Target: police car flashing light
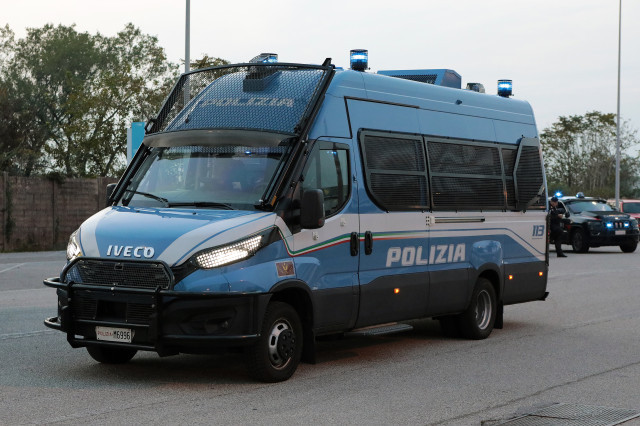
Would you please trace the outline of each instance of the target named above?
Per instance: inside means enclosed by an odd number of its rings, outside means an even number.
[[[350,61],[351,69],[358,71],[364,71],[368,69],[368,50],[364,49],[352,49],[350,52]]]
[[[261,53],[253,58],[248,62],[253,63],[277,63],[278,61],[278,55],[275,53]]]
[[[261,62],[268,63],[277,63],[278,61],[278,55],[274,53],[265,53],[261,54],[266,56],[264,60]]]
[[[513,88],[512,80],[508,79],[500,79],[502,80],[498,80],[498,93],[497,93],[499,96],[508,98],[508,97],[512,96],[512,86]]]

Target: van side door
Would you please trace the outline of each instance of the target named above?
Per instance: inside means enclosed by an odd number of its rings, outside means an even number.
[[[358,227],[357,200],[354,200],[351,182],[352,169],[349,145],[325,140],[317,140],[313,145],[305,164],[296,191],[294,203],[300,203],[303,192],[321,190],[324,198],[325,222],[321,227],[313,229],[298,228],[293,230],[292,246],[297,277],[308,284],[313,295],[314,311],[314,328],[319,332],[342,331],[353,326],[357,312],[358,294],[357,272],[358,268]],[[300,210],[305,209],[305,205],[299,205]]]
[[[360,285],[360,306],[357,323],[358,327],[420,317],[427,312],[429,288],[429,232],[427,225],[429,202],[429,194],[425,152],[422,136],[376,131],[360,131],[359,142],[362,169],[359,177],[360,235],[361,242],[359,275]]]

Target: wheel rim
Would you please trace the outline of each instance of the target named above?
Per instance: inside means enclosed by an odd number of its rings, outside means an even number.
[[[583,238],[581,233],[580,232],[576,232],[574,235],[573,240],[573,246],[576,251],[578,251],[582,249],[583,245]]]
[[[491,312],[492,308],[491,303],[491,299],[489,294],[486,290],[482,290],[478,295],[477,300],[475,311],[475,315],[477,324],[479,329],[483,330],[488,326],[491,319]]]
[[[295,352],[296,346],[296,338],[291,326],[288,322],[283,319],[280,319],[274,323],[269,336],[268,345],[269,358],[273,367],[280,369],[286,367],[291,360]]]

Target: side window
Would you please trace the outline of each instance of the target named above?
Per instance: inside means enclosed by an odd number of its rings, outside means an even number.
[[[542,161],[539,142],[538,138],[522,138],[518,149],[518,153],[514,169],[514,173],[517,202],[517,207],[520,210],[537,209],[544,209],[546,204],[545,190],[543,174]]]
[[[390,211],[424,210],[429,208],[429,194],[424,145],[421,137],[411,135],[391,134],[367,131],[360,134],[360,143],[367,191],[375,203],[385,210]]]
[[[427,144],[429,165],[431,172],[431,181],[433,196],[433,210],[505,210],[505,192],[503,184],[503,175],[499,149],[494,145],[439,139],[428,137]]]
[[[348,199],[350,192],[350,185],[349,153],[347,148],[339,144],[335,144],[328,142],[319,141],[316,144],[310,156],[303,172],[302,191],[308,190],[321,189],[324,195],[325,216],[329,216],[335,213],[341,209]]]
[[[503,163],[506,193],[506,199],[507,209],[513,210],[517,209],[517,199],[515,186],[514,173],[515,161],[517,157],[517,147],[501,147],[500,149]]]

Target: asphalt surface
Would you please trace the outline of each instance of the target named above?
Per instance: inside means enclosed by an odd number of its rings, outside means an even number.
[[[547,301],[505,307],[505,328],[493,332],[487,340],[472,341],[442,337],[436,320],[413,321],[414,330],[388,336],[347,336],[341,340],[320,342],[317,365],[302,364],[290,381],[276,384],[255,383],[249,378],[239,355],[184,355],[162,358],[152,353],[140,353],[128,364],[120,366],[99,365],[82,349],[71,349],[62,333],[43,327],[43,318],[56,314],[55,290],[43,287],[42,278],[58,275],[65,260],[64,252],[0,254],[0,424],[48,424],[93,425],[116,424],[238,424],[433,425],[496,425],[504,421],[558,403],[640,411],[640,251],[626,255],[617,248],[599,248],[582,255],[569,252],[566,259],[551,258]],[[623,424],[640,424],[636,418]]]

